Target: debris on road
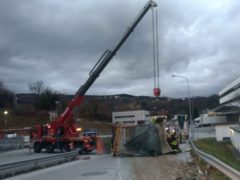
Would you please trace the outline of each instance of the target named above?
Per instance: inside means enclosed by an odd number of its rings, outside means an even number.
[[[153,180],[174,180],[179,179],[177,180],[183,179],[181,180],[194,179],[198,179],[197,172],[197,168],[195,164],[196,163],[190,162],[186,163],[186,162],[176,159],[176,155],[173,155],[169,154],[169,155],[154,157],[145,157],[137,158],[139,157],[131,158],[130,161],[131,161],[134,173],[133,180],[146,180],[144,179]]]

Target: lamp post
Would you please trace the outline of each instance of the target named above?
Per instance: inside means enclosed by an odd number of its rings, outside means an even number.
[[[189,83],[188,78],[187,78],[183,76],[173,74],[172,77],[177,77],[185,79],[187,83],[188,97],[189,112],[189,115],[190,123],[192,126],[192,137],[194,137],[193,131],[193,127],[192,112],[191,107],[190,92]]]
[[[5,119],[4,120],[4,127],[6,130],[7,126],[7,119],[8,111],[6,109],[4,112]]]
[[[56,110],[56,116],[58,116],[59,110],[59,101],[55,101],[56,108],[55,112]]]

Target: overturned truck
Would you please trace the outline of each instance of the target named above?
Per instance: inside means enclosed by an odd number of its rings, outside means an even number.
[[[165,130],[166,129],[164,124],[150,124],[140,125],[118,124],[114,124],[113,127],[113,133],[112,146],[113,156],[153,156],[171,153],[175,151],[167,141],[167,134]]]

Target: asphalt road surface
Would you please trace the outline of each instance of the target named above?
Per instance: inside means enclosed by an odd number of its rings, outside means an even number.
[[[131,174],[127,174],[132,171],[127,162],[125,158],[114,158],[110,155],[94,155],[86,156],[84,155],[78,160],[71,162],[52,167],[45,169],[35,171],[10,178],[8,179],[15,180],[41,180],[45,179],[58,180],[97,180],[95,179],[102,180],[125,180],[130,179]]]
[[[164,155],[153,157],[113,157],[109,154],[110,155],[95,155],[97,154],[79,156],[79,160],[47,168],[47,169],[38,170],[28,173],[8,178],[8,180],[41,180],[45,179],[58,180],[121,180],[176,180],[177,178],[188,179],[192,177],[196,177],[197,170],[193,162],[191,162],[191,158],[188,152],[184,152],[187,147],[184,143],[181,147],[183,150],[183,152],[178,154],[172,154]]]

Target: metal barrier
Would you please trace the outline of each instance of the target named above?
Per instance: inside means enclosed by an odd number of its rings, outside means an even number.
[[[218,159],[204,152],[203,152],[196,147],[192,140],[190,140],[190,142],[196,154],[210,164],[223,173],[230,178],[234,180],[239,180],[240,178],[240,172],[234,169],[228,165],[224,163]]]
[[[55,155],[47,157],[40,158],[28,160],[17,162],[1,165],[0,166],[0,179],[7,177],[12,176],[23,173],[28,172],[33,170],[50,166],[69,161],[76,160],[78,156],[78,151],[71,151],[73,152],[62,153]]]

